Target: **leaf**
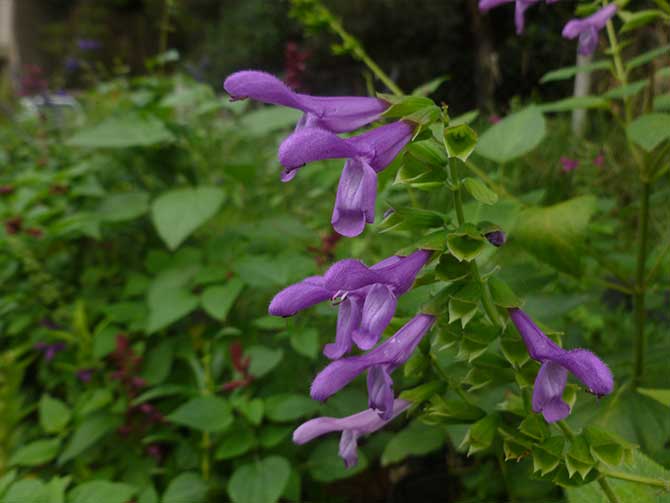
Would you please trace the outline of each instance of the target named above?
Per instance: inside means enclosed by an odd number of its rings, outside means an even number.
[[[478,154],[490,160],[502,163],[507,163],[526,154],[538,146],[546,134],[545,120],[540,109],[534,106],[530,106],[505,118],[485,131],[481,136],[476,149]]]
[[[272,420],[277,422],[294,421],[299,418],[307,416],[315,412],[319,407],[318,403],[308,397],[302,395],[288,394],[275,395],[266,399],[265,404],[265,415]]]
[[[623,11],[620,14],[624,20],[624,24],[620,27],[620,33],[625,33],[651,23],[659,19],[663,19],[667,21],[670,17],[662,11],[657,9],[644,9],[631,13]]]
[[[444,144],[449,158],[456,157],[465,163],[477,145],[477,133],[471,127],[466,124],[451,126],[444,129]]]
[[[214,318],[220,321],[225,321],[226,317],[232,306],[244,287],[244,283],[238,278],[233,278],[224,285],[218,285],[209,287],[204,290],[201,297],[201,300],[204,310]]]
[[[200,431],[213,433],[224,431],[229,428],[233,421],[232,410],[228,402],[223,398],[212,396],[203,396],[194,398],[183,404],[166,417],[171,422]]]
[[[572,77],[579,73],[593,72],[599,70],[608,70],[612,64],[606,60],[601,60],[585,65],[566,67],[551,71],[544,75],[540,80],[542,84],[553,81],[564,80]]]
[[[417,420],[411,423],[408,427],[397,433],[393,436],[386,446],[381,457],[381,464],[384,466],[399,462],[412,455],[421,456],[443,447],[445,438],[444,431],[439,427],[427,425]]]
[[[162,193],[152,204],[152,219],[159,235],[167,245],[170,250],[174,250],[195,230],[216,214],[224,199],[224,192],[217,187],[199,186],[201,187],[177,189]]]
[[[487,449],[492,445],[500,419],[499,414],[494,413],[482,418],[471,426],[466,434],[460,447],[469,446],[468,452],[468,456]]]
[[[160,143],[169,143],[175,140],[173,135],[160,120],[153,116],[143,116],[133,113],[128,113],[122,116],[114,116],[107,119],[95,126],[86,128],[79,131],[67,141],[68,145],[73,146],[95,148],[122,148],[154,145]]]
[[[75,430],[67,445],[58,459],[58,464],[61,465],[78,456],[88,448],[99,442],[101,438],[116,429],[119,425],[121,421],[120,417],[101,412],[86,418]]]
[[[670,51],[670,45],[666,45],[639,55],[629,60],[625,66],[626,72],[629,73],[633,69],[648,63],[652,61],[658,57]]]
[[[642,115],[629,124],[626,130],[628,136],[632,141],[640,146],[645,150],[649,152],[651,151],[664,141],[670,138],[670,114],[658,113],[651,113]]]
[[[646,79],[634,82],[624,85],[618,86],[612,89],[605,93],[604,97],[612,99],[622,99],[628,97],[633,96],[637,94],[644,89],[649,85],[649,81]]]
[[[196,472],[185,472],[180,474],[170,482],[161,499],[161,503],[206,503],[207,499],[208,485]]]
[[[291,336],[290,343],[294,350],[300,354],[310,359],[315,359],[318,355],[320,346],[319,343],[319,334],[318,330],[311,328],[299,328],[291,331]]]
[[[443,75],[435,78],[421,85],[414,89],[411,93],[412,95],[421,96],[428,96],[434,92],[445,82],[450,79],[448,75]]]
[[[232,501],[236,503],[275,503],[281,495],[288,482],[291,470],[289,462],[285,458],[277,456],[271,456],[261,460],[238,467],[233,473],[228,484],[228,492]]]
[[[43,394],[38,406],[39,412],[39,418],[40,424],[44,431],[48,433],[57,433],[63,430],[71,418],[71,411],[65,403],[46,394]]]
[[[250,428],[241,424],[237,424],[223,435],[219,442],[219,446],[216,450],[215,455],[215,459],[220,460],[236,458],[246,453],[254,446],[255,440],[254,434]]]
[[[10,486],[1,503],[47,503],[46,487],[42,481],[37,479],[26,478],[18,481]]]
[[[149,315],[147,321],[147,332],[151,334],[166,327],[184,317],[197,308],[199,301],[198,297],[191,292],[190,283],[198,269],[190,268],[168,269],[161,272],[151,283],[147,292],[147,302],[149,309]]]
[[[260,378],[267,374],[279,364],[283,357],[283,351],[280,349],[272,349],[262,346],[252,346],[244,353],[249,357],[251,361],[249,369],[249,373],[255,377]]]
[[[637,388],[638,392],[652,398],[665,406],[670,407],[670,389],[661,389],[641,388]]]
[[[518,297],[504,281],[497,277],[489,277],[488,282],[494,303],[499,306],[506,308],[512,308],[519,307],[523,304]]]
[[[244,114],[239,127],[247,134],[251,136],[265,136],[274,131],[292,128],[299,121],[302,114],[300,111],[285,107],[275,106],[269,106]]]
[[[468,224],[465,225],[453,232],[447,234],[447,246],[452,255],[460,261],[473,261],[486,247],[486,240],[475,227]]]
[[[546,475],[557,468],[563,456],[563,450],[565,442],[564,438],[559,436],[555,436],[545,440],[540,444],[536,445],[532,450],[533,462],[533,471],[535,472],[540,471],[541,475]]]
[[[446,282],[457,281],[463,279],[469,275],[471,271],[471,266],[466,262],[457,260],[457,258],[450,254],[442,254],[438,264],[435,269],[435,272],[438,278]]]
[[[566,467],[571,479],[575,473],[579,473],[582,478],[586,478],[590,471],[596,467],[596,462],[591,455],[588,443],[584,435],[580,435],[570,439],[570,446],[565,456]]]
[[[520,214],[517,224],[510,237],[516,240],[539,260],[549,264],[561,271],[574,275],[580,274],[582,265],[581,259],[588,223],[596,208],[596,199],[590,195],[576,198],[548,207],[538,207],[526,209]]]
[[[368,465],[368,460],[364,453],[359,448],[358,453],[358,463],[351,468],[347,469],[338,454],[338,446],[339,442],[334,438],[329,438],[310,449],[310,455],[308,461],[308,470],[311,477],[317,481],[327,483],[342,479],[351,477],[365,470]]]
[[[14,453],[10,459],[9,466],[37,466],[42,465],[54,459],[57,454],[60,447],[60,439],[49,439],[39,440],[20,447]]]
[[[594,96],[580,96],[578,97],[571,97],[552,102],[544,103],[539,106],[540,110],[544,113],[562,112],[583,109],[609,108],[609,103],[605,98]]]
[[[137,493],[137,489],[133,486],[127,484],[112,482],[104,480],[95,480],[93,481],[84,483],[79,485],[70,492],[68,498],[68,503],[126,503]]]
[[[111,222],[117,222],[131,220],[139,217],[143,215],[148,211],[149,205],[149,195],[144,192],[136,192],[132,193],[123,193],[111,195],[102,200],[97,210],[97,214],[101,220]]]
[[[174,341],[171,339],[165,339],[160,342],[147,353],[143,361],[141,377],[151,386],[155,386],[163,382],[169,376],[172,366],[174,358]]]
[[[468,177],[463,180],[464,186],[469,193],[478,201],[484,204],[490,205],[495,204],[498,200],[497,194],[490,189],[480,180],[476,178]]]

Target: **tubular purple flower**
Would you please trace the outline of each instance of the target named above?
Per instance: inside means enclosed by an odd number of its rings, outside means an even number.
[[[530,356],[542,364],[535,381],[532,402],[533,411],[537,413],[541,412],[547,422],[554,422],[563,419],[569,415],[570,407],[562,399],[563,392],[566,384],[568,371],[572,372],[587,388],[589,392],[597,396],[603,396],[612,392],[614,384],[612,373],[605,363],[591,352],[584,349],[564,350],[545,335],[521,309],[509,309],[509,315],[523,339]]]
[[[565,26],[562,32],[563,38],[573,39],[579,37],[578,52],[582,55],[590,55],[594,53],[598,44],[599,31],[603,29],[608,21],[617,13],[617,6],[614,4],[609,4],[587,18],[570,20]]]
[[[523,32],[525,24],[524,18],[525,12],[528,8],[540,1],[541,0],[480,0],[479,5],[479,10],[482,12],[486,12],[489,10],[504,4],[511,3],[515,3],[515,21],[516,33],[520,34]],[[546,4],[556,3],[559,0],[546,0]]]
[[[332,362],[317,375],[312,384],[310,394],[314,400],[324,401],[349,383],[364,371],[368,369],[368,393],[369,407],[377,411],[383,419],[389,419],[393,412],[393,384],[390,375],[395,369],[406,362],[422,339],[429,330],[435,320],[434,316],[421,313],[417,315],[391,337],[366,354],[339,359]]]
[[[294,92],[280,80],[271,74],[259,71],[239,71],[226,78],[223,87],[233,100],[249,98],[269,104],[285,106],[303,111],[304,115],[297,125],[297,130],[304,128],[318,128],[337,133],[353,131],[378,119],[384,111],[388,108],[389,104],[380,99],[368,97],[316,97]]]
[[[328,159],[347,158],[338,187],[335,205],[331,221],[336,231],[344,236],[351,237],[359,235],[363,230],[366,223],[372,223],[374,219],[377,184],[377,173],[387,167],[410,140],[415,129],[406,122],[399,121],[385,125],[351,138],[343,139],[331,132],[315,128],[301,129],[290,136],[280,145],[278,156],[281,163],[284,167],[281,178],[285,182],[291,180],[300,168],[309,162]]]
[[[392,404],[392,413],[388,419],[383,419],[374,411],[369,409],[353,415],[343,418],[321,417],[310,420],[304,423],[293,432],[293,441],[297,444],[304,444],[320,436],[337,431],[342,432],[338,455],[344,460],[347,469],[357,464],[357,439],[379,430],[404,411],[410,407],[411,403],[397,398]]]
[[[330,267],[323,276],[312,276],[279,292],[272,300],[269,307],[269,314],[277,316],[291,316],[299,311],[329,299],[340,302],[335,343],[327,344],[324,349],[324,354],[331,359],[337,359],[350,351],[353,343],[363,350],[368,350],[375,345],[394,314],[398,297],[410,289],[417,274],[429,259],[432,253],[426,250],[419,250],[406,257],[392,256],[371,267],[367,266],[358,260],[348,259],[337,262]]]

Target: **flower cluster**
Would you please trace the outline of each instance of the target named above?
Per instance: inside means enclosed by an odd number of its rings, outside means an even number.
[[[290,107],[303,111],[304,115],[297,124],[294,133],[284,140],[279,149],[279,159],[284,168],[281,175],[282,181],[287,182],[294,178],[300,168],[308,163],[328,159],[346,159],[339,185],[331,221],[335,230],[342,235],[353,238],[364,231],[365,224],[374,222],[377,185],[377,174],[388,166],[413,136],[415,128],[410,122],[399,121],[384,125],[350,138],[342,138],[337,134],[354,131],[379,119],[390,105],[381,99],[366,97],[316,97],[295,92],[277,78],[267,73],[255,71],[240,71],[229,76],[224,83],[224,87],[233,100],[250,98],[266,103]]]
[[[584,19],[574,19],[569,21],[565,26],[562,32],[563,38],[572,39],[578,38],[579,42],[578,47],[579,54],[586,56],[593,54],[597,47],[598,43],[599,33],[606,25],[607,21],[611,19],[617,12],[617,6],[614,4],[609,4]],[[522,34],[525,22],[524,17],[526,10],[533,5],[539,3],[541,0],[480,0],[479,5],[480,11],[485,12],[500,5],[508,3],[515,3],[515,22],[517,34]],[[545,0],[547,4],[554,3],[559,0]]]

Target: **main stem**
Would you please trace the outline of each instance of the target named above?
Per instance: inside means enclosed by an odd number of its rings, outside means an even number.
[[[633,376],[632,389],[634,390],[640,383],[643,373],[644,357],[646,350],[646,344],[645,323],[646,319],[645,304],[646,282],[646,258],[648,242],[649,211],[650,185],[648,182],[643,181],[639,216],[638,221],[638,242],[637,261],[636,280],[634,300],[635,323],[636,327],[635,335],[633,343]]]
[[[619,503],[619,500],[605,477],[598,478],[598,483],[610,502],[611,503]]]
[[[606,477],[618,479],[661,488],[667,492],[670,492],[670,480],[658,479],[635,474],[610,470],[599,470]]]

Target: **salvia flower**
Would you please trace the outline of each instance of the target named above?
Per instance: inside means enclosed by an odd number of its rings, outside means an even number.
[[[351,237],[357,236],[363,231],[365,224],[374,222],[376,193],[377,189],[377,173],[387,167],[410,140],[413,134],[414,128],[406,122],[398,121],[374,129],[357,136],[344,139],[324,129],[310,128],[301,129],[290,136],[280,145],[278,156],[283,167],[282,181],[289,181],[294,177],[298,169],[310,162],[328,159],[347,158],[339,183],[335,205],[331,221],[336,231],[344,236]]]
[[[579,160],[567,157],[566,158],[565,156],[560,158],[560,163],[562,167],[563,172],[567,173],[574,170],[578,168],[579,164]]]
[[[593,54],[597,48],[599,35],[600,30],[604,28],[606,24],[617,12],[617,6],[614,4],[609,4],[596,12],[590,16],[583,19],[574,19],[569,21],[565,26],[562,32],[562,37],[570,39],[579,38],[578,53],[585,56]]]
[[[304,444],[322,435],[337,431],[342,432],[339,448],[339,455],[344,461],[346,468],[356,465],[358,459],[357,454],[357,442],[359,437],[367,435],[381,429],[389,422],[408,408],[412,403],[397,398],[393,403],[391,413],[388,419],[383,419],[373,410],[369,409],[344,418],[321,417],[310,420],[304,423],[293,432],[293,441],[297,444]]]
[[[294,108],[303,111],[304,115],[299,122],[296,129],[315,127],[337,133],[353,131],[378,119],[384,111],[388,108],[389,104],[380,99],[367,97],[318,97],[294,92],[285,84],[273,75],[263,72],[250,70],[237,72],[227,77],[224,83],[224,89],[234,100],[249,98],[266,103]]]
[[[54,359],[57,353],[62,351],[66,349],[66,345],[64,342],[48,343],[40,341],[34,344],[33,348],[43,353],[44,361],[49,362]]]
[[[567,380],[568,370],[572,373],[586,386],[588,391],[597,396],[602,396],[611,393],[614,385],[613,376],[607,365],[591,352],[584,349],[567,350],[560,347],[542,332],[533,322],[528,315],[519,309],[510,309],[509,313],[512,320],[522,337],[530,355],[535,360],[541,362],[541,367],[535,381],[532,399],[532,410],[537,413],[541,412],[547,422],[555,422],[563,419],[570,414],[570,406],[561,399]]]
[[[367,370],[368,403],[370,408],[374,410],[384,419],[389,419],[393,416],[394,406],[393,384],[390,374],[398,367],[407,361],[424,336],[429,330],[435,320],[434,316],[426,314],[418,314],[391,337],[369,352],[362,355],[339,359],[332,362],[316,376],[312,384],[310,392],[312,398],[321,401],[325,400],[341,389],[363,372]]]
[[[501,230],[497,230],[486,233],[484,236],[489,242],[489,243],[496,247],[500,247],[504,245],[506,241],[506,234]]]
[[[339,303],[339,309],[335,343],[327,344],[324,348],[324,353],[328,358],[337,359],[350,351],[353,343],[363,350],[368,350],[374,346],[394,315],[398,297],[410,289],[417,274],[431,256],[431,251],[419,250],[406,257],[392,256],[370,267],[357,260],[347,259],[333,264],[323,276],[312,276],[279,292],[270,303],[269,310],[270,315],[287,317],[316,304],[328,300],[333,300]]]
[[[540,1],[541,0],[480,0],[479,5],[479,10],[485,12],[501,5],[509,3],[515,3],[515,25],[517,34],[521,34],[523,32],[525,23],[524,16],[527,9]],[[546,0],[546,4],[554,3],[559,0]]]

